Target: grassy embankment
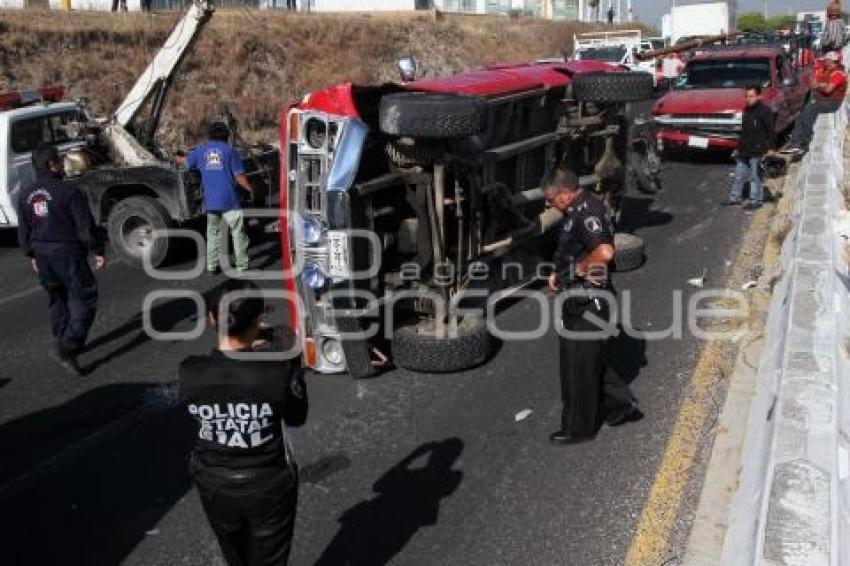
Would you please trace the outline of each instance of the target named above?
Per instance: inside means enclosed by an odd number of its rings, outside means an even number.
[[[197,142],[219,102],[228,102],[241,122],[243,133],[252,140],[274,140],[276,119],[283,106],[322,86],[343,82],[368,83],[397,80],[395,62],[400,55],[411,54],[418,58],[423,75],[447,74],[494,63],[524,62],[570,52],[574,33],[593,29],[584,24],[486,17],[378,17],[327,15],[299,15],[251,10],[218,10],[175,79],[164,115],[160,139],[168,147],[182,147]],[[156,15],[27,11],[0,11],[0,92],[48,84],[65,84],[69,97],[87,95],[97,116],[112,113],[172,29],[179,15],[170,13]]]

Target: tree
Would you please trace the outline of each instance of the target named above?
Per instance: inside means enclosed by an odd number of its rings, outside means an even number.
[[[770,29],[777,30],[788,29],[796,23],[796,16],[792,14],[782,14],[784,15],[779,15],[768,18],[766,24]]]
[[[756,12],[746,12],[739,15],[737,22],[737,30],[744,32],[765,31],[769,29],[768,25],[762,13]]]

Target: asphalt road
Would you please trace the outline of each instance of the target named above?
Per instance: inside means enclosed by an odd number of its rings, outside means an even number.
[[[302,478],[293,565],[316,564],[611,565],[623,561],[701,344],[686,331],[683,338],[658,341],[621,340],[615,365],[630,380],[646,417],[638,423],[603,429],[595,443],[565,448],[550,447],[546,437],[557,427],[560,407],[554,332],[535,342],[506,342],[492,361],[478,369],[454,375],[424,375],[398,370],[361,382],[342,376],[314,376],[308,381],[312,409],[306,426],[293,432]],[[192,431],[175,404],[171,385],[180,359],[211,347],[210,334],[189,342],[150,340],[144,330],[142,303],[148,293],[161,288],[209,290],[221,281],[205,275],[196,280],[163,284],[124,264],[113,264],[99,276],[102,304],[92,335],[92,348],[80,361],[91,372],[83,379],[69,378],[47,354],[50,341],[45,301],[18,250],[7,241],[0,250],[0,353],[0,537],[3,565],[62,564],[202,565],[222,563],[185,468]],[[707,286],[720,283],[749,221],[743,210],[720,208],[733,168],[724,160],[701,164],[674,162],[667,165],[664,191],[654,198],[638,194],[628,196],[625,217],[632,230],[646,239],[649,259],[641,270],[617,276],[617,288],[633,293],[633,326],[650,331],[671,324],[675,290],[682,290],[685,303],[694,290],[685,282],[706,272]],[[150,323],[160,331],[190,330],[196,323],[190,299],[164,299],[154,307]],[[523,300],[499,315],[504,329],[534,328],[540,315],[533,303]],[[254,252],[259,262],[274,266],[275,246],[264,244]],[[515,422],[515,414],[528,408],[528,418]]]

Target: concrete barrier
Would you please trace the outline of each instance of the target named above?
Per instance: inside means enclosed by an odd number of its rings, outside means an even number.
[[[850,217],[844,199],[844,141],[850,108],[846,102],[838,113],[819,117],[811,150],[803,160],[798,179],[792,229],[782,246],[781,276],[775,286],[764,333],[758,367],[747,384],[732,382],[719,426],[728,430],[716,442],[683,564],[768,565],[850,565],[850,493],[848,451],[850,447],[850,340],[850,280],[844,247],[850,246]],[[741,413],[743,398],[749,411]]]

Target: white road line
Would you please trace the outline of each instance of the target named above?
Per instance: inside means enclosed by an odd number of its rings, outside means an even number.
[[[37,285],[26,289],[17,293],[15,293],[6,297],[0,298],[0,307],[2,307],[17,300],[24,298],[41,290],[41,286]],[[129,262],[123,258],[119,258],[109,261],[106,267],[117,265],[129,265]]]
[[[41,286],[33,286],[17,293],[15,293],[6,297],[0,298],[0,307],[33,294],[41,290]]]

